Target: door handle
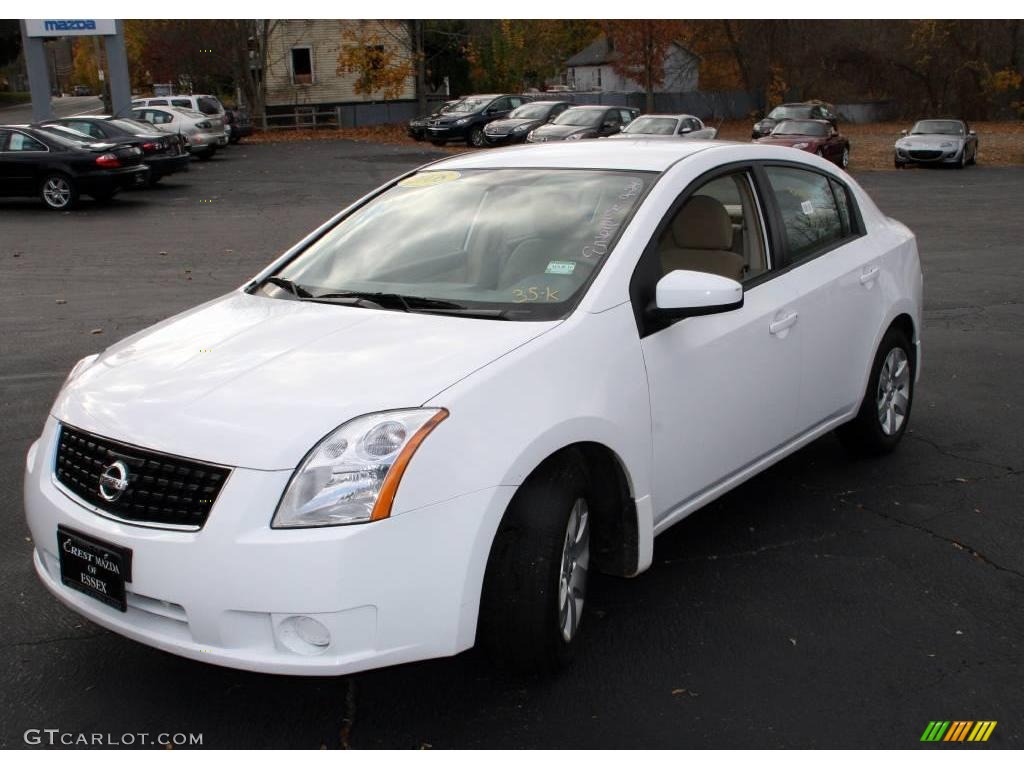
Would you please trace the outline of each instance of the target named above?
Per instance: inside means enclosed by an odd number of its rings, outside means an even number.
[[[798,318],[798,312],[792,312],[786,316],[769,324],[769,332],[773,335],[777,334],[789,328],[795,324]]]
[[[878,266],[873,266],[863,271],[859,278],[859,282],[863,285],[866,285],[876,279],[880,270]]]

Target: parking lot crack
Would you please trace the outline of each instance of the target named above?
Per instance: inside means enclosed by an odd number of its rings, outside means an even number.
[[[964,456],[944,448],[932,439],[924,437],[918,434],[911,434],[907,433],[907,438],[916,440],[924,443],[930,446],[943,456],[973,463],[979,464],[1012,473],[1021,471],[1014,467],[993,462],[987,460]]]
[[[1024,578],[1024,572],[1015,569],[1001,564],[993,560],[976,548],[957,539],[943,535],[925,526],[905,520],[878,510],[867,507],[861,504],[856,504],[857,508],[904,527],[923,533],[932,538],[947,543],[960,550],[968,553],[981,562],[999,571],[1013,575],[1020,578]],[[849,504],[845,499],[840,499],[840,503]]]

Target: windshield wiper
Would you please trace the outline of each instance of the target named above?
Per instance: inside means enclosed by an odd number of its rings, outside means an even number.
[[[300,299],[309,297],[313,294],[298,284],[286,278],[278,276],[271,276],[264,279],[263,284],[269,283],[285,289],[291,292],[295,297]]]
[[[386,304],[406,312],[414,312],[428,314],[437,314],[507,320],[506,310],[468,307],[452,301],[384,292],[354,291],[345,291],[315,295],[305,300],[327,303],[342,303],[358,306],[384,308]]]

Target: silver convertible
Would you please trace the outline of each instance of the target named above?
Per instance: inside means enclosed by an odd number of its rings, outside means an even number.
[[[898,170],[908,164],[935,164],[954,165],[960,168],[976,163],[978,148],[978,138],[975,132],[969,128],[965,121],[956,119],[929,119],[917,121],[909,132],[904,130],[895,144],[894,164]]]

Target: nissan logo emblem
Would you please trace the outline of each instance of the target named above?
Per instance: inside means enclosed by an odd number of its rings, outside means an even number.
[[[128,486],[128,468],[123,461],[117,460],[105,468],[99,478],[99,492],[102,498],[110,503],[119,499]]]

